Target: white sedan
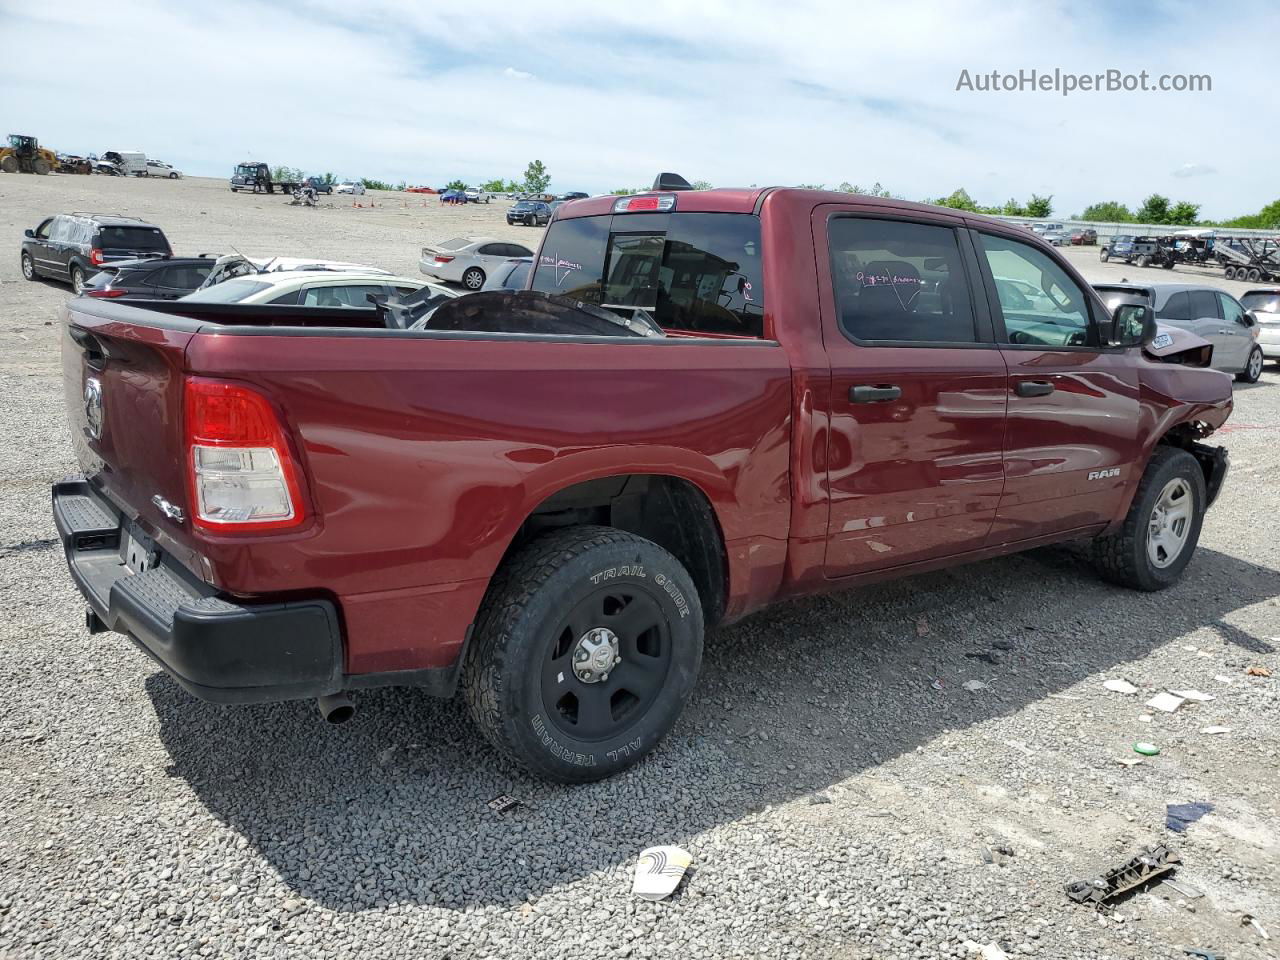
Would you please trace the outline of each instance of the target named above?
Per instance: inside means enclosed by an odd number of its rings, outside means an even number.
[[[181,299],[188,301],[211,303],[234,303],[340,307],[369,309],[368,295],[410,295],[428,286],[434,295],[450,298],[460,296],[457,291],[411,278],[372,272],[291,271],[247,275],[233,278],[198,290]]]
[[[160,161],[148,159],[146,162],[146,175],[150,177],[157,177],[173,179],[179,179],[183,177],[182,172],[171,165]]]
[[[423,274],[447,281],[460,283],[469,291],[480,291],[489,276],[500,269],[510,259],[533,257],[533,251],[523,245],[484,237],[459,237],[423,247],[419,266]]]
[[[366,191],[365,187],[362,182],[351,180],[347,180],[340,183],[334,187],[334,193],[339,194],[364,195]]]

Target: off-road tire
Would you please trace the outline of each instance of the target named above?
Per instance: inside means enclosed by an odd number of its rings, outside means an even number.
[[[83,269],[77,265],[73,265],[70,270],[69,276],[69,280],[74,293],[78,296],[82,294],[84,286],[85,278]]]
[[[1175,447],[1159,445],[1147,465],[1122,526],[1116,533],[1095,538],[1091,545],[1092,559],[1101,577],[1107,581],[1134,589],[1151,592],[1162,590],[1176,583],[1193,555],[1199,538],[1207,501],[1205,478],[1199,464],[1191,454]],[[1188,481],[1194,500],[1187,539],[1176,558],[1167,566],[1162,568],[1152,563],[1148,555],[1147,542],[1153,509],[1165,485],[1178,476]]]
[[[25,251],[21,256],[21,263],[22,273],[25,278],[30,281],[34,281],[38,279],[34,266],[33,258]]]
[[[1249,383],[1256,383],[1259,379],[1266,361],[1260,347],[1255,345],[1251,351],[1249,357],[1243,370],[1236,374],[1235,378],[1238,382]]]
[[[610,527],[582,526],[559,530],[535,538],[511,556],[493,578],[465,653],[460,685],[473,720],[489,742],[504,755],[542,778],[565,783],[589,782],[611,776],[638,762],[666,735],[683,710],[694,688],[702,657],[703,615],[696,589],[683,566],[668,551],[639,536]],[[668,666],[651,703],[606,740],[580,740],[566,734],[546,712],[543,668],[563,632],[561,625],[571,610],[604,589],[639,590],[659,607],[670,641]]]

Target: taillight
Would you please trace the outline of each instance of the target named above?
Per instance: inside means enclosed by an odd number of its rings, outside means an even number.
[[[105,288],[101,289],[85,289],[84,292],[87,296],[94,298],[117,298],[125,296],[127,291],[123,289],[116,289]]]
[[[190,478],[193,523],[207,531],[228,532],[285,528],[299,525],[305,519],[299,484],[299,469],[291,454],[279,419],[266,398],[254,389],[236,383],[189,377],[185,385],[185,440]]]
[[[643,195],[619,198],[615,201],[613,213],[637,212],[667,212],[673,210],[676,204],[676,197],[670,193],[663,195]]]
[[[456,258],[452,256],[435,255],[434,258],[435,262],[443,264],[444,263],[448,263],[454,260]]]
[[[104,263],[103,251],[98,248],[92,248],[90,254],[90,262],[96,266]]]

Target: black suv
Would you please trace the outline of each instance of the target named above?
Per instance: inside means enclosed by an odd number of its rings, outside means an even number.
[[[521,224],[535,226],[549,223],[552,213],[550,205],[542,201],[526,200],[521,200],[507,211],[506,220],[509,225]]]
[[[24,277],[32,281],[41,276],[70,283],[75,293],[80,294],[87,279],[100,270],[105,263],[156,256],[172,256],[169,242],[160,228],[136,218],[90,213],[71,213],[47,218],[35,228],[26,230],[22,245],[21,264]]]
[[[176,299],[193,292],[201,286],[217,264],[217,259],[209,256],[191,258],[174,258],[166,257],[124,261],[103,265],[100,271],[84,282],[82,293],[88,297],[111,299],[121,298]]]

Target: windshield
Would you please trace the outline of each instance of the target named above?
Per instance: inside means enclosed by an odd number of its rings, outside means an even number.
[[[1243,295],[1240,299],[1241,304],[1247,309],[1270,314],[1280,314],[1280,291],[1273,292],[1250,292]]]
[[[530,201],[520,201],[515,204],[513,209],[519,211],[525,211],[533,209],[536,205]]]
[[[157,228],[149,227],[99,226],[97,234],[97,246],[103,249],[117,249],[133,251],[148,251],[166,253],[171,249],[162,231]]]
[[[269,283],[244,277],[230,279],[212,286],[203,288],[182,298],[182,300],[211,303],[232,303],[239,302],[270,287]]]
[[[581,217],[553,222],[540,249],[531,289],[564,295],[609,308],[626,315],[638,308],[650,312],[661,327],[670,330],[758,337],[763,335],[764,296],[759,218],[749,214],[707,213],[678,213]]]

